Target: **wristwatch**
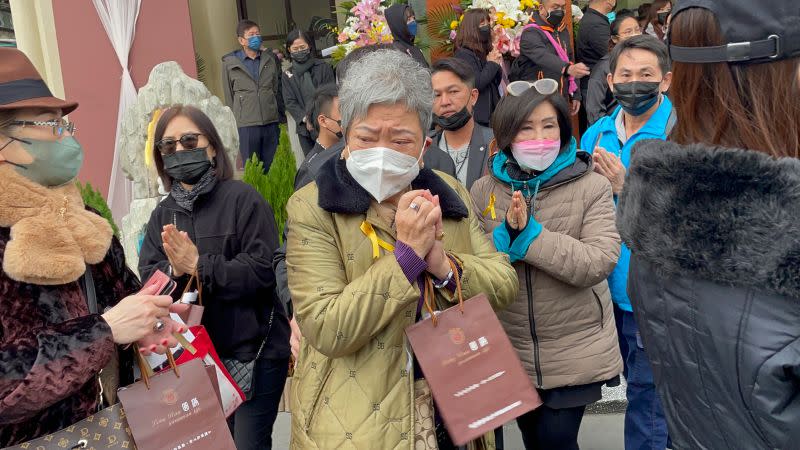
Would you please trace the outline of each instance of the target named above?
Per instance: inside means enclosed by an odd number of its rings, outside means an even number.
[[[436,283],[434,280],[434,284],[433,284],[435,288],[440,289],[445,288],[451,281],[454,275],[453,271],[451,269],[446,277],[441,283]]]

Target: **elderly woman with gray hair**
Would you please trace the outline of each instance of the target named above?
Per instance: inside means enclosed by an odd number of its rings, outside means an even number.
[[[386,50],[367,55],[353,64],[340,90],[340,107],[346,145],[340,158],[330,159],[320,170],[317,180],[294,194],[287,205],[289,226],[287,258],[289,284],[297,320],[303,335],[292,388],[292,447],[303,449],[360,448],[448,448],[447,436],[430,411],[431,404],[419,405],[427,389],[404,334],[405,328],[420,319],[422,281],[427,272],[435,281],[437,308],[447,308],[456,276],[461,275],[464,299],[485,292],[495,309],[504,307],[516,297],[518,279],[506,256],[495,251],[481,231],[470,204],[468,192],[455,179],[422,166],[422,157],[430,141],[424,134],[430,127],[433,97],[429,72],[405,54]],[[470,447],[492,448],[491,435]]]

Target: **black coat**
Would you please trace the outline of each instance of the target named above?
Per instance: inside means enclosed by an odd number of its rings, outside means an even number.
[[[541,78],[550,78],[559,82],[559,87],[566,97],[567,91],[567,83],[568,78],[563,76],[564,71],[568,63],[561,60],[552,44],[542,31],[534,28],[530,28],[523,31],[520,40],[520,55],[513,63],[508,79],[513,82],[518,80],[535,81]],[[568,28],[564,26],[562,30],[551,33],[566,51],[570,62],[575,60],[570,41],[571,37]],[[553,27],[541,17],[537,11],[533,16],[533,20],[537,24],[544,27]],[[580,89],[574,93],[573,98],[580,99]]]
[[[581,19],[577,37],[576,48],[576,56],[577,62],[581,62],[587,65],[591,71],[601,59],[608,54],[611,36],[611,32],[609,20],[606,16],[591,7],[587,9],[583,19]],[[585,94],[588,87],[589,76],[579,79],[582,94]]]
[[[667,418],[670,435],[676,449],[797,449],[800,444],[800,336],[800,160],[789,158],[775,160],[763,153],[699,145],[683,146],[661,141],[644,141],[636,146],[619,204],[618,225],[623,239],[632,252],[628,291]]]
[[[210,192],[199,196],[191,212],[180,207],[171,195],[161,202],[152,213],[140,254],[139,269],[142,278],[146,279],[157,269],[170,274],[170,265],[162,247],[161,230],[164,225],[175,224],[179,230],[187,232],[199,250],[198,270],[203,290],[204,313],[202,323],[206,328],[220,357],[235,357],[243,361],[252,361],[265,337],[272,308],[278,306],[274,315],[272,328],[263,352],[265,358],[284,358],[289,356],[288,338],[289,334],[288,322],[275,294],[275,278],[271,263],[274,249],[278,247],[278,234],[272,209],[260,194],[250,186],[239,181],[230,180],[221,182]],[[179,285],[174,295],[179,296],[188,280],[184,275],[177,280]]]
[[[282,94],[286,109],[293,117],[297,125],[297,134],[304,136],[312,136],[302,121],[307,114],[310,105],[313,100],[312,98],[305,98],[300,85],[299,78],[292,73],[291,68],[282,73]],[[313,85],[317,88],[326,84],[335,83],[335,76],[332,67],[327,63],[319,59],[315,59],[311,68],[309,69]]]
[[[386,20],[394,39],[392,46],[409,55],[423,67],[429,68],[429,65],[420,49],[414,45],[415,36],[411,35],[407,27],[405,12],[409,6],[399,4],[388,7],[385,11]]]
[[[610,55],[606,55],[595,65],[590,76],[583,79],[589,79],[587,92],[584,98],[584,107],[586,111],[589,125],[593,124],[600,119],[611,114],[617,108],[618,104],[607,82],[607,76],[610,72]]]
[[[475,86],[479,91],[479,96],[473,111],[473,117],[478,124],[488,127],[490,123],[491,116],[500,99],[499,86],[502,80],[502,71],[500,66],[496,63],[480,57],[472,50],[467,48],[460,48],[455,51],[455,58],[461,59],[470,66],[475,77]]]

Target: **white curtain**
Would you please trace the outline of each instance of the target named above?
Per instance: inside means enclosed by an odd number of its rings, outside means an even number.
[[[114,49],[122,69],[121,83],[114,148],[113,164],[110,179],[108,200],[109,206],[117,223],[128,213],[133,196],[133,184],[125,176],[121,168],[120,157],[119,136],[123,114],[136,100],[137,92],[128,68],[128,59],[134,38],[136,23],[140,10],[141,0],[93,0],[97,13]]]

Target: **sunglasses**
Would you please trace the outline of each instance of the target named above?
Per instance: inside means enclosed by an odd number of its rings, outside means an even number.
[[[177,144],[179,141],[184,150],[192,150],[197,148],[200,136],[204,135],[200,133],[186,133],[177,140],[173,138],[166,138],[159,141],[155,144],[156,149],[163,155],[170,155],[175,153],[177,149]]]
[[[558,91],[558,82],[555,80],[547,78],[543,78],[534,82],[522,81],[522,80],[509,83],[506,88],[507,93],[516,97],[523,95],[527,91],[532,88],[536,89],[537,92],[542,95],[552,95]]]

